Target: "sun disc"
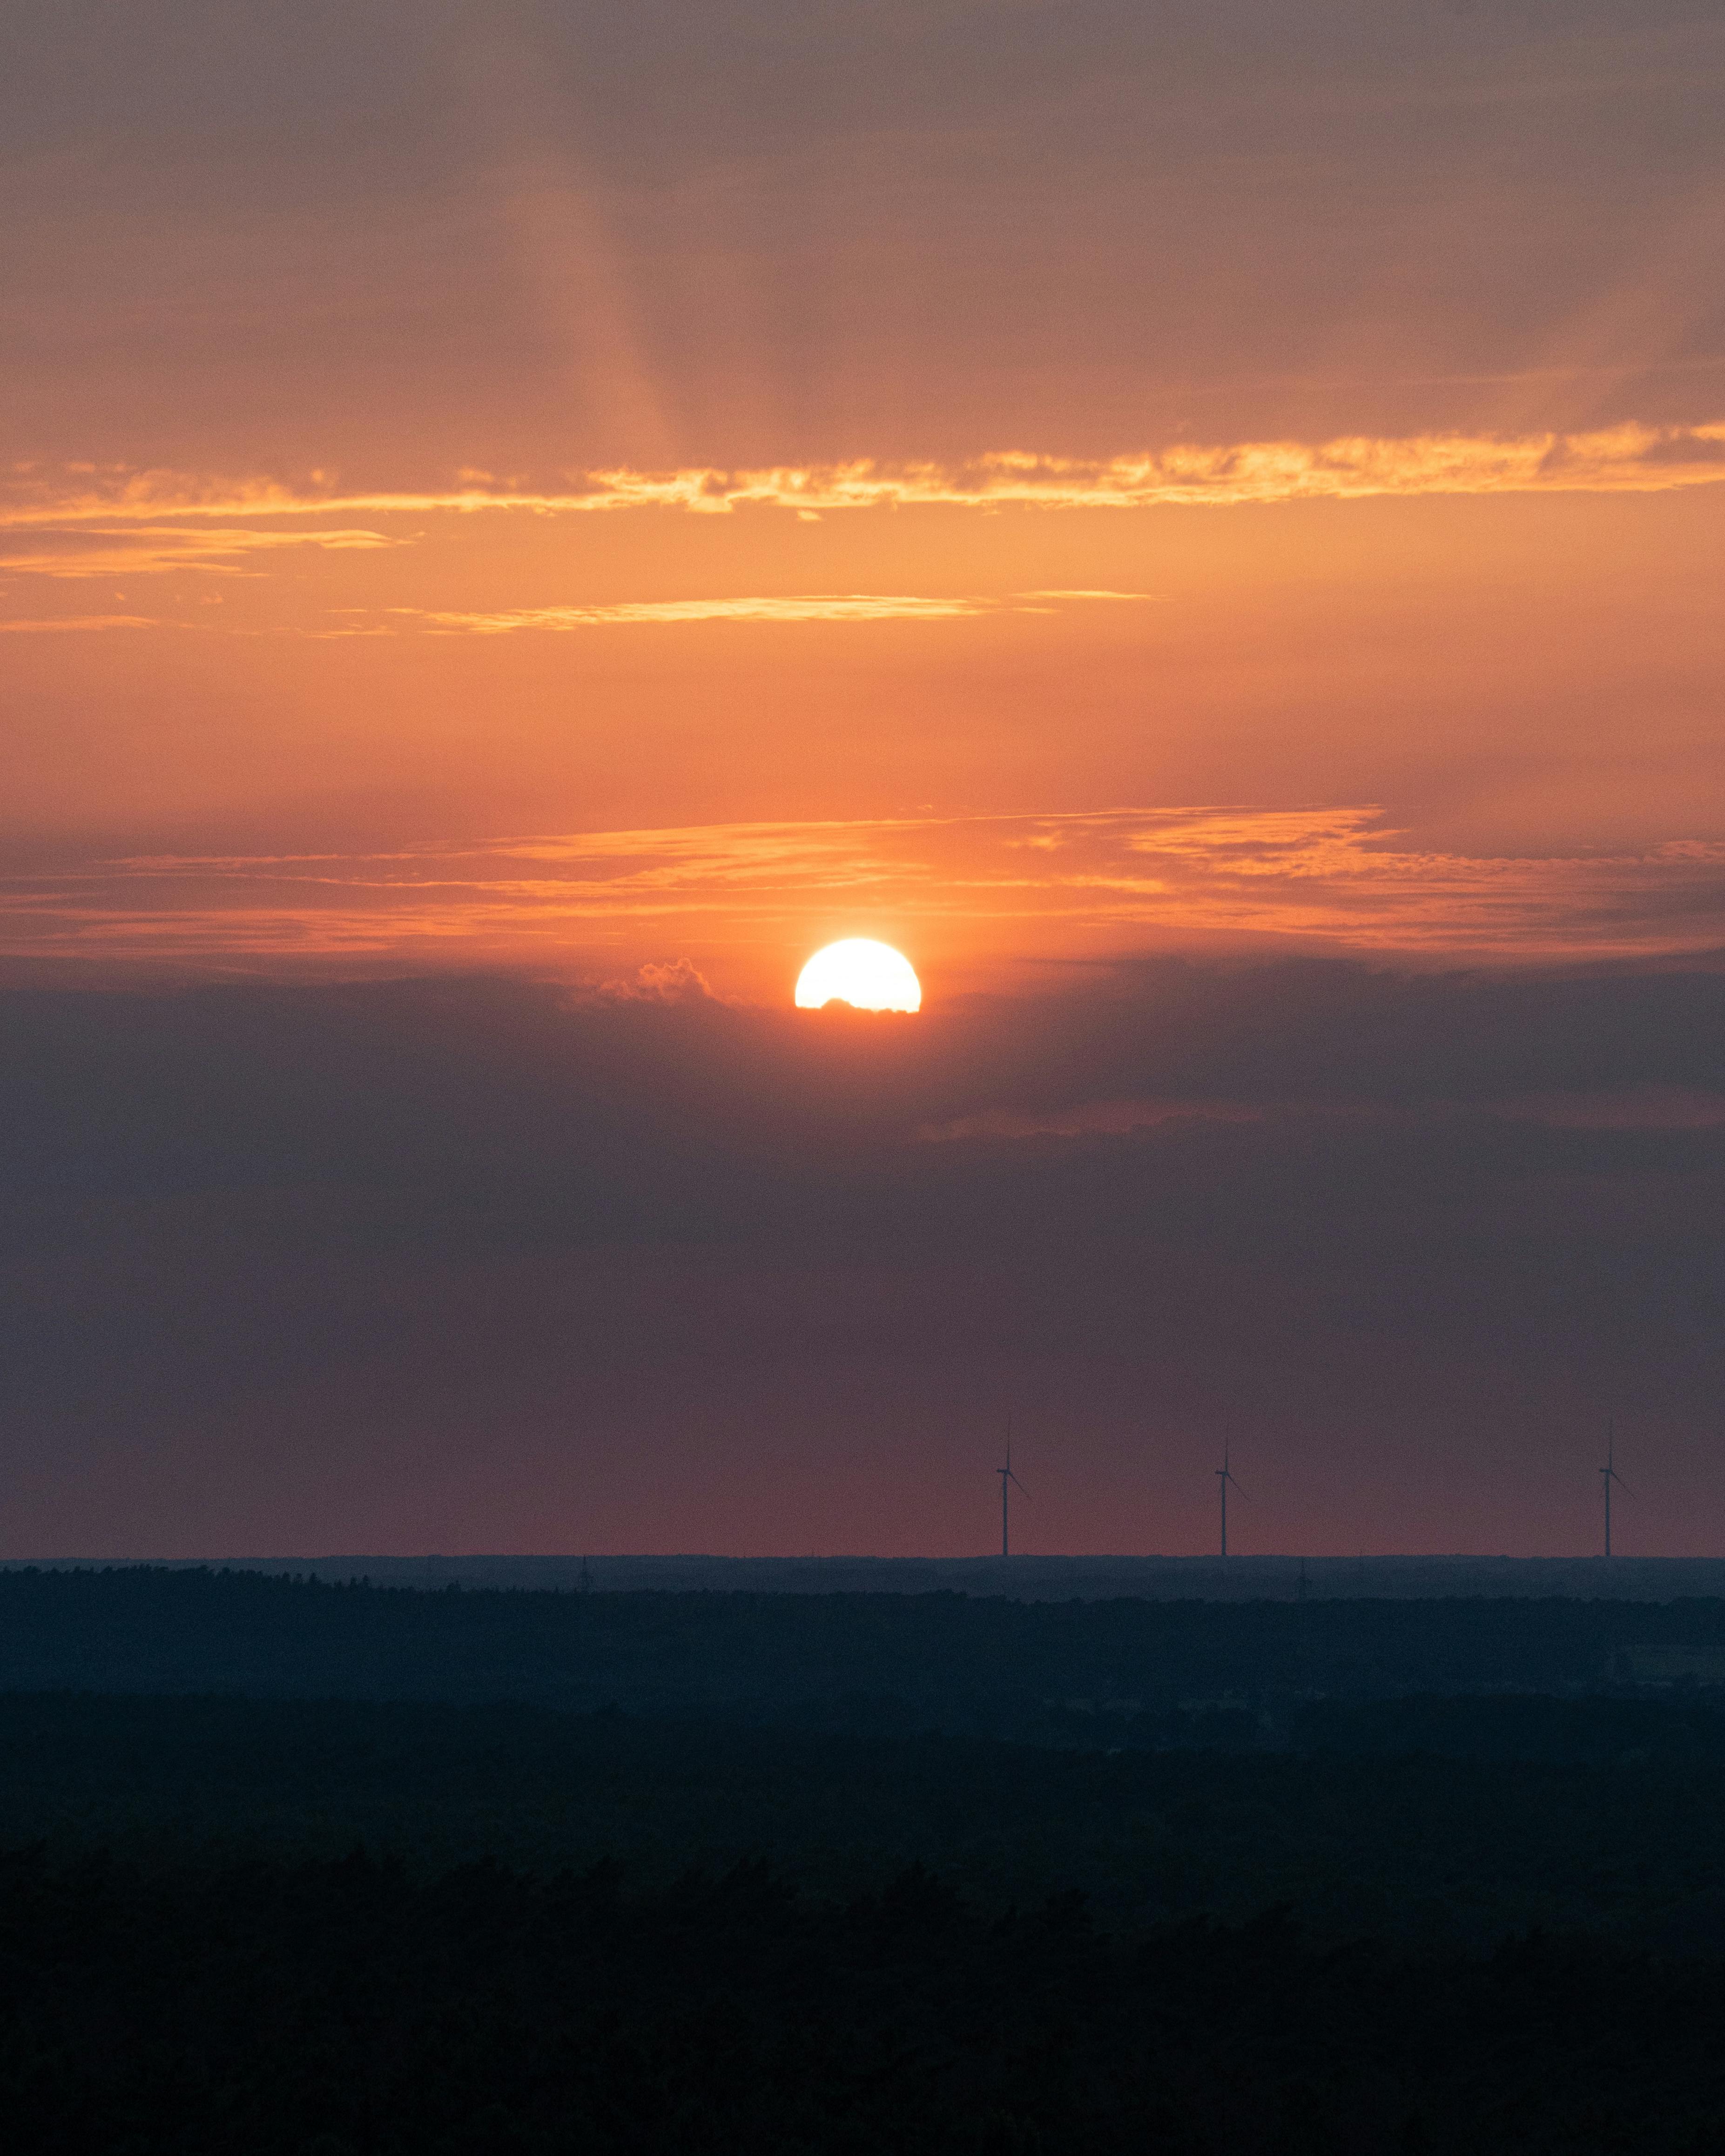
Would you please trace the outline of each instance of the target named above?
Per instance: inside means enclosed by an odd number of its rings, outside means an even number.
[[[798,977],[794,1004],[800,1009],[819,1009],[830,1002],[839,1001],[861,1010],[914,1013],[920,1009],[922,993],[916,973],[907,960],[891,947],[873,939],[848,938],[824,947],[808,961]]]

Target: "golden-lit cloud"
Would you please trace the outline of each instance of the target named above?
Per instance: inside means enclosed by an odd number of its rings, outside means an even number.
[[[737,953],[777,947],[835,921],[875,925],[959,964],[1004,953],[1081,957],[1214,941],[1261,941],[1440,960],[1651,956],[1725,947],[1725,844],[1676,840],[1637,850],[1537,858],[1465,855],[1404,846],[1373,808],[1268,809],[1195,807],[1049,815],[759,823],[541,835],[373,854],[151,855],[76,865],[0,886],[0,947],[11,952],[153,958],[196,965],[373,959],[413,964],[553,963],[581,973],[607,952],[661,963],[716,950],[735,977]]]
[[[0,634],[69,632],[94,632],[113,629],[141,629],[158,626],[154,617],[115,613],[95,615],[70,615],[49,618],[0,619]]]
[[[9,534],[0,544],[0,572],[74,580],[187,571],[230,576],[257,572],[259,557],[309,547],[328,551],[373,551],[405,543],[378,532],[350,528],[287,531],[228,525],[213,527],[151,521],[0,520],[0,528]]]
[[[393,629],[442,634],[501,635],[522,631],[568,632],[594,627],[720,623],[778,624],[839,623],[963,619],[1009,610],[1053,611],[1049,601],[1066,603],[1095,600],[1148,602],[1155,594],[1073,590],[1023,593],[1004,597],[847,593],[670,599],[505,609],[489,612],[393,607],[375,616],[348,609],[354,618],[347,627],[311,632],[325,635],[374,634]]]
[[[1725,480],[1725,419],[1692,425],[1623,424],[1596,430],[1495,435],[1455,433],[1176,444],[1095,459],[1004,449],[959,463],[887,463],[872,459],[734,470],[703,466],[651,470],[616,467],[573,475],[551,486],[470,480],[445,490],[347,491],[321,474],[303,486],[157,470],[15,471],[0,495],[0,529],[37,534],[8,558],[11,566],[35,566],[33,553],[80,529],[113,547],[126,532],[159,552],[162,566],[209,566],[261,546],[295,544],[291,532],[250,537],[254,523],[336,516],[417,516],[510,512],[540,516],[654,509],[720,516],[750,507],[819,515],[855,510],[909,507],[1115,509],[1445,495],[1661,491]],[[375,530],[345,528],[317,534],[317,545],[372,548],[393,542]]]
[[[850,593],[629,602],[607,605],[549,607],[483,613],[397,608],[387,610],[393,619],[430,633],[499,634],[524,630],[570,631],[593,626],[719,622],[787,623],[816,621],[858,622],[963,617],[988,609],[993,603],[978,598]]]

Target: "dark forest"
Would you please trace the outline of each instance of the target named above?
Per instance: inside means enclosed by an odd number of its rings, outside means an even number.
[[[1724,2147],[1725,1691],[1710,1680],[1725,1634],[1717,1602],[1024,1603],[962,1597],[428,1593],[219,1573],[135,1569],[0,1576],[0,2097],[20,2146],[46,2150],[363,2152],[413,2149],[1037,2150],[1715,2149]]]

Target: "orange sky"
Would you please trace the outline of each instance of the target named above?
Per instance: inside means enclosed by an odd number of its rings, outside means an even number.
[[[1005,1413],[1042,1466],[1029,1547],[1207,1548],[1219,1445],[1254,1491],[1255,1547],[1572,1549],[1591,1543],[1597,1432],[1615,1410],[1646,1549],[1717,1549],[1725,1198],[1725,14],[1705,0],[13,0],[0,15],[0,1391],[11,1550],[983,1548]],[[914,1020],[798,1018],[792,984],[814,947],[857,934],[902,948],[926,991]]]
[[[1713,277],[1725,208],[1711,104],[1725,70],[1725,30],[1707,8],[1587,7],[1543,16],[1370,10],[880,4],[819,25],[793,8],[644,8],[627,28],[554,7],[229,12],[164,0],[131,13],[24,8],[6,37],[10,159],[0,527],[2,951],[183,966],[516,961],[583,978],[689,959],[723,993],[776,999],[810,940],[848,929],[892,937],[953,983],[1005,980],[1019,962],[1238,937],[1495,958],[1692,951],[1717,943],[1725,372]]]
[[[851,930],[904,942],[921,963],[976,986],[1019,960],[1262,937],[1368,950],[1508,958],[1692,952],[1721,942],[1725,781],[1714,711],[1725,627],[1716,583],[1725,500],[1706,465],[1638,463],[1632,490],[1407,491],[1388,455],[1384,490],[1358,499],[1107,506],[581,507],[225,501],[198,511],[183,481],[96,475],[83,493],[22,484],[8,532],[7,798],[14,843],[0,932],[13,955],[203,963],[516,961],[581,975],[690,958],[722,991],[773,999],[809,940]]]

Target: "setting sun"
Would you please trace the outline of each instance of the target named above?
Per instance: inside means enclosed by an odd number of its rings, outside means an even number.
[[[828,946],[811,957],[798,976],[794,1003],[800,1009],[819,1009],[834,1000],[861,1010],[914,1013],[921,1009],[922,989],[916,972],[901,953],[876,940],[851,937]]]

